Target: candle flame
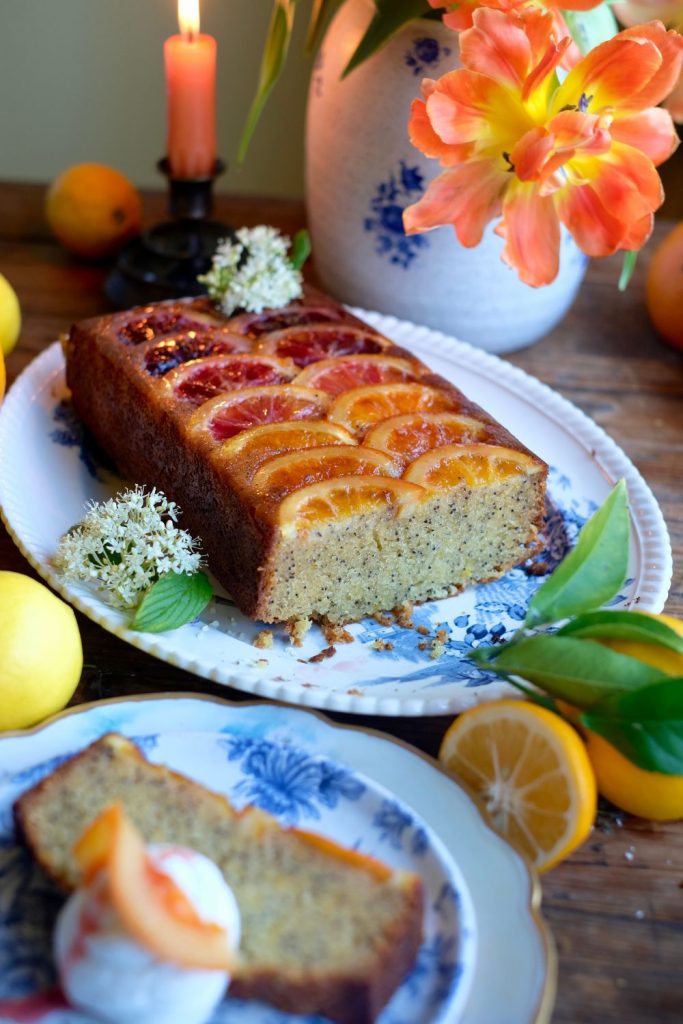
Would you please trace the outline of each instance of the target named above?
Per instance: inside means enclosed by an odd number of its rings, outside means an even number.
[[[191,39],[199,34],[200,28],[199,0],[178,0],[178,18],[181,34],[185,37]]]

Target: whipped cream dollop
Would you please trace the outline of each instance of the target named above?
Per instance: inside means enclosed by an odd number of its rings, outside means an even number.
[[[55,959],[65,995],[73,1005],[110,1024],[204,1024],[224,996],[230,981],[229,975],[223,971],[188,968],[160,959],[129,935],[109,899],[105,874],[99,873],[90,884],[73,892],[59,915],[54,936]],[[216,865],[205,856],[187,848],[166,844],[149,846],[147,852],[154,867],[169,876],[190,902],[200,919],[225,929],[236,951],[240,940],[240,914],[234,895]]]

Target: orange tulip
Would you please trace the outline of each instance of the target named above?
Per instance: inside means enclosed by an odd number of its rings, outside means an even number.
[[[613,6],[614,12],[621,23],[627,26],[633,26],[645,20],[653,18],[661,20],[669,27],[674,28],[679,32],[683,32],[683,0],[625,0]],[[679,77],[678,82],[664,103],[676,122],[683,123],[683,72]]]
[[[656,167],[674,151],[678,140],[669,112],[656,107],[675,85],[683,62],[683,37],[656,21],[628,29],[590,51],[559,84],[556,70],[571,42],[568,38],[557,39],[552,14],[531,8],[508,12],[479,7],[473,14],[473,27],[460,34],[462,68],[423,84],[423,99],[414,101],[409,126],[411,141],[426,155],[438,159],[445,170],[431,182],[422,198],[404,211],[404,227],[409,234],[452,223],[462,245],[477,246],[488,221],[502,217],[495,231],[507,241],[501,256],[532,287],[551,283],[559,270],[560,222],[565,224],[582,250],[592,257],[641,248],[652,230],[654,212],[664,199]]]

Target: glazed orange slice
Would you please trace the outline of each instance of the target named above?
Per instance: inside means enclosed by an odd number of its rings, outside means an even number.
[[[455,443],[467,443],[484,438],[488,429],[486,424],[474,418],[449,412],[438,413],[411,413],[384,420],[370,430],[364,440],[368,446],[392,453],[402,458],[406,464],[414,460],[427,451]]]
[[[321,360],[312,364],[300,372],[296,378],[296,383],[322,390],[334,397],[344,391],[366,385],[413,381],[420,377],[420,365],[417,361],[384,355],[371,354],[347,356]]]
[[[357,354],[379,354],[391,346],[391,342],[368,328],[361,328],[342,323],[333,323],[294,327],[275,332],[261,339],[257,346],[257,350],[275,355],[281,358],[290,358],[301,368],[317,361],[337,356]]]
[[[464,484],[473,488],[500,481],[513,476],[532,475],[542,471],[543,467],[529,455],[506,447],[476,443],[468,445],[451,445],[435,449],[422,455],[409,466],[404,475],[404,479],[430,489],[444,489]]]
[[[318,482],[295,491],[283,499],[278,511],[278,521],[284,536],[293,536],[299,531],[319,528],[332,521],[340,521],[356,515],[385,510],[389,514],[400,515],[422,498],[426,494],[423,488],[397,478],[376,476],[347,476]]]
[[[454,401],[445,391],[416,383],[393,383],[395,384],[372,385],[356,388],[342,394],[332,404],[328,413],[328,419],[341,424],[356,434],[360,435],[379,422],[398,415],[417,412],[439,412],[453,408]]]
[[[223,441],[242,431],[260,424],[290,420],[319,419],[328,406],[329,397],[322,392],[300,386],[284,384],[240,389],[217,397],[205,403],[194,412],[188,423],[188,431],[191,437],[207,437],[216,442]]]
[[[253,488],[274,500],[280,500],[291,492],[314,483],[336,477],[359,475],[399,476],[399,468],[391,455],[358,445],[336,445],[286,453],[269,459],[257,470],[252,479]]]
[[[230,464],[232,469],[239,469],[241,475],[249,481],[258,468],[266,461],[280,454],[333,445],[353,445],[357,442],[345,428],[323,420],[307,419],[265,424],[243,431],[223,443],[217,453],[220,458]]]
[[[296,375],[296,368],[293,362],[266,355],[237,354],[212,356],[184,364],[167,374],[164,379],[164,384],[171,394],[189,405],[197,406],[223,393],[241,388],[279,384],[289,381]]]

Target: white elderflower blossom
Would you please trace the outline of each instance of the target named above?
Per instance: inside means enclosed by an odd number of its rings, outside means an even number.
[[[84,518],[61,539],[54,561],[55,566],[68,581],[95,582],[111,594],[112,603],[124,608],[131,608],[137,605],[142,594],[163,575],[169,573],[195,574],[202,564],[197,542],[187,531],[177,528],[178,507],[161,492],[153,489],[149,492],[138,486],[102,503],[90,502]]]
[[[265,309],[282,307],[302,295],[302,274],[292,263],[287,255],[291,240],[272,227],[261,225],[253,228],[240,228],[235,235],[235,240],[227,239],[220,242],[213,257],[211,270],[198,279],[207,286],[209,295],[227,316],[239,310],[260,313]]]

